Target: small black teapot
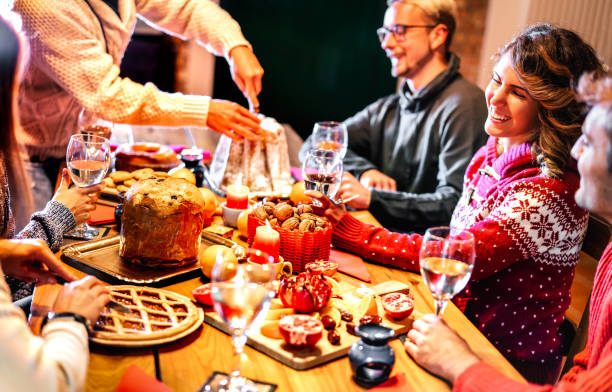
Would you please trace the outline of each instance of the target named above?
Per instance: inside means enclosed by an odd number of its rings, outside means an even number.
[[[369,323],[367,324],[362,324],[355,328],[355,331],[362,339],[354,343],[351,347],[348,355],[355,380],[359,383],[370,386],[381,383],[389,377],[395,361],[395,355],[393,349],[386,343],[395,336],[395,332],[391,329],[376,323]]]

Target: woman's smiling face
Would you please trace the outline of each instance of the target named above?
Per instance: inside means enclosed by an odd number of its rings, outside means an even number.
[[[511,147],[528,141],[536,129],[538,121],[538,103],[528,93],[526,89],[521,83],[510,62],[510,57],[506,52],[494,67],[492,78],[487,87],[485,93],[488,109],[488,115],[485,125],[485,130],[489,135],[500,138],[506,150]]]

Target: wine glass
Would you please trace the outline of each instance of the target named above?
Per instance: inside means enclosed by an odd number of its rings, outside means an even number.
[[[66,161],[72,181],[79,187],[88,187],[100,183],[110,167],[110,144],[107,138],[88,133],[71,135],[66,154]],[[85,221],[66,234],[66,236],[74,238],[90,240],[99,234],[98,230],[90,227]]]
[[[316,190],[324,194],[329,198],[333,200],[340,186],[342,180],[343,170],[342,161],[338,152],[329,150],[312,149],[307,154],[302,166],[302,172],[306,190]]]
[[[312,134],[312,145],[314,149],[330,150],[338,152],[340,159],[343,159],[346,153],[348,141],[347,127],[342,123],[332,121],[316,122]]]
[[[441,316],[449,300],[466,286],[473,268],[475,256],[475,247],[473,234],[469,231],[459,230],[445,226],[428,228],[423,237],[419,256],[421,273],[426,284],[434,297],[435,311],[436,316]]]
[[[79,114],[77,128],[79,133],[84,134],[89,134],[97,136],[103,137],[110,140],[113,132],[114,127],[114,123],[110,121],[102,119],[98,117],[92,112],[85,109],[82,109]]]
[[[230,375],[209,389],[215,391],[258,391],[254,384],[240,375],[240,360],[247,337],[247,333],[250,327],[258,326],[265,317],[274,294],[272,283],[275,277],[274,259],[263,252],[257,251],[259,256],[258,263],[235,263],[225,261],[221,255],[216,260],[212,273],[212,296],[215,310],[229,328],[234,351],[234,367]]]

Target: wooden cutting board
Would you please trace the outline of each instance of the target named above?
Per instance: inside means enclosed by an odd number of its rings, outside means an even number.
[[[342,321],[336,330],[341,337],[341,344],[336,346],[331,345],[327,339],[327,331],[323,330],[323,336],[314,347],[296,348],[289,345],[282,339],[273,339],[263,335],[259,332],[259,328],[253,328],[248,337],[247,344],[286,365],[297,370],[305,370],[333,360],[348,354],[351,345],[361,338],[350,334],[346,330],[346,322]],[[385,316],[381,303],[381,296],[390,292],[405,291],[411,290],[409,286],[397,281],[387,281],[378,285],[368,286],[375,291],[379,314],[383,319],[382,325],[395,330],[396,336],[400,335],[408,331],[411,327],[414,315],[400,321],[390,319]],[[212,310],[205,313],[205,322],[228,334],[229,330],[216,311]],[[340,285],[346,287],[349,283],[340,279]],[[354,320],[354,324],[358,325],[358,320]]]

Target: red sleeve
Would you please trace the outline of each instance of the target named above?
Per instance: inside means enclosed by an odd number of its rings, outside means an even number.
[[[608,341],[597,365],[587,371],[585,358],[589,357],[587,349],[575,356],[576,365],[555,385],[544,385],[526,384],[511,380],[492,367],[482,362],[472,365],[457,378],[454,385],[453,391],[464,391],[477,392],[482,391],[509,392],[514,391],[519,392],[572,391],[591,392],[608,391],[612,390],[612,341]]]
[[[405,234],[392,232],[386,229],[363,223],[349,214],[346,214],[338,223],[334,229],[332,240],[333,244],[338,247],[349,251],[370,260],[387,265],[415,272],[419,272],[419,264],[418,259],[421,242],[421,236],[417,234]]]

